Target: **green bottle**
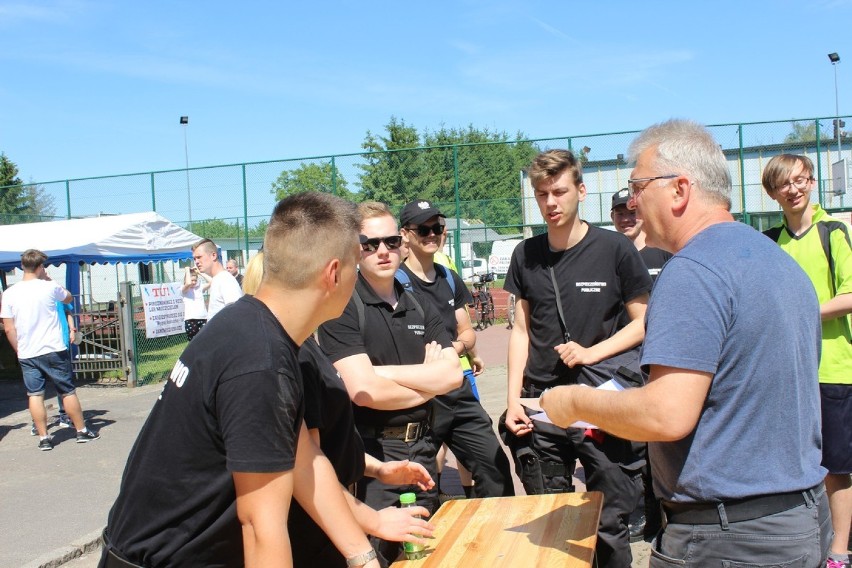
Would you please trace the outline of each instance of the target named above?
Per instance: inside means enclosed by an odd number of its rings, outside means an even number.
[[[425,556],[425,546],[420,544],[405,541],[403,545],[405,554],[407,560],[414,560],[422,558]],[[401,494],[399,498],[401,508],[416,506],[416,494],[412,492]]]

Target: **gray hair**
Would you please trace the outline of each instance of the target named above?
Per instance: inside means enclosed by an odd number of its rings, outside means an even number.
[[[650,148],[655,148],[656,165],[662,174],[675,173],[691,177],[707,202],[722,205],[730,212],[731,205],[732,180],[724,154],[712,135],[704,126],[692,121],[680,119],[671,120],[653,125],[641,132],[628,148],[629,162],[635,162],[641,154]]]

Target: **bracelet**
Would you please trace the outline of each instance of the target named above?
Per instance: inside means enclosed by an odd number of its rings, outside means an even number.
[[[377,558],[377,555],[374,549],[369,550],[369,551],[346,559],[346,563],[348,568],[353,568],[361,566]]]

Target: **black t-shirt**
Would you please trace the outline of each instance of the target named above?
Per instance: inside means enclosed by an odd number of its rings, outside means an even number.
[[[474,302],[470,292],[458,274],[446,267],[438,268],[436,264],[436,278],[432,283],[421,279],[415,274],[403,263],[400,268],[408,274],[413,290],[437,307],[441,315],[446,330],[452,339],[457,339],[457,327],[456,310],[463,308]],[[446,280],[447,277],[453,278],[455,283],[455,295]]]
[[[655,282],[657,277],[668,259],[674,256],[670,253],[661,249],[652,247],[646,247],[638,251],[644,263],[653,282]]]
[[[587,348],[614,335],[621,327],[620,322],[625,303],[650,291],[651,281],[646,268],[634,246],[624,235],[589,225],[587,234],[575,245],[566,251],[550,252],[546,233],[521,242],[514,250],[504,285],[505,289],[528,302],[530,311],[529,336],[529,349],[525,371],[525,381],[534,381],[537,385],[568,384],[575,382],[580,369],[566,367],[553,347],[564,342],[549,267],[553,267],[558,285],[567,326],[572,340]]]
[[[242,566],[244,561],[242,531],[236,512],[233,472],[271,473],[293,470],[295,451],[303,416],[303,395],[296,346],[267,307],[253,297],[245,296],[210,320],[181,355],[130,453],[117,499],[110,512],[107,531],[110,543],[130,562],[147,566]]]
[[[305,395],[305,423],[308,429],[318,428],[320,435],[320,447],[333,466],[340,483],[347,486],[359,480],[363,475],[365,463],[363,442],[355,429],[352,406],[348,393],[340,376],[312,336],[306,340],[299,352]],[[319,565],[318,559],[323,558],[323,564],[345,566],[345,559],[335,548],[325,533],[294,499],[291,505],[288,526],[295,566]]]
[[[406,293],[401,284],[395,283],[398,301],[395,309],[376,295],[363,277],[359,274],[356,289],[364,305],[364,331],[360,329],[359,319],[354,297],[350,300],[341,317],[323,324],[319,329],[319,343],[332,362],[354,355],[366,353],[374,366],[417,364],[423,363],[425,355],[425,344],[435,340],[443,347],[451,347],[451,337],[445,329],[441,316],[430,302],[420,301],[424,316],[420,315],[413,302],[410,293]],[[409,409],[385,411],[353,405],[356,424],[376,426],[396,425],[427,420],[430,406],[428,402]]]

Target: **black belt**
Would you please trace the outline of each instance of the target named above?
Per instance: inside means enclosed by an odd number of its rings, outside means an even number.
[[[427,422],[413,422],[397,426],[381,426],[359,425],[357,428],[363,437],[369,438],[386,439],[397,439],[406,442],[412,442],[417,441],[425,436],[429,426]]]
[[[688,524],[692,525],[715,524],[722,522],[740,522],[759,518],[779,513],[809,502],[816,502],[816,494],[822,489],[822,482],[812,488],[800,491],[747,498],[716,503],[711,502],[699,503],[681,503],[666,501],[662,501],[662,507],[667,524]]]

